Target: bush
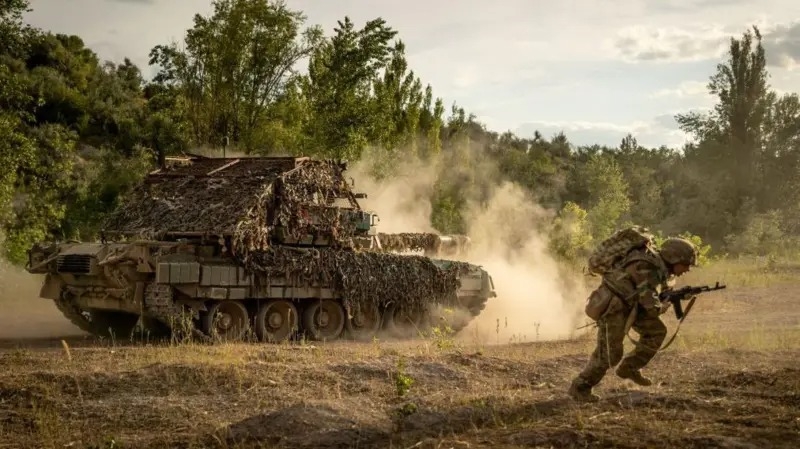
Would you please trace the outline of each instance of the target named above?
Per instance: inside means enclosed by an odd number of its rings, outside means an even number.
[[[571,264],[579,263],[581,259],[587,257],[593,244],[593,238],[590,231],[591,227],[588,218],[588,212],[573,202],[567,202],[553,222],[550,232],[549,251],[557,257]]]

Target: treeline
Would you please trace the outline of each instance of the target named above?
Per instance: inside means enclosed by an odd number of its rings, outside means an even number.
[[[559,213],[547,225],[553,251],[567,258],[578,257],[597,240],[623,224],[638,223],[667,234],[687,233],[698,236],[718,253],[773,254],[798,248],[800,103],[797,94],[778,96],[768,87],[764,52],[757,29],[731,41],[729,55],[711,78],[709,89],[719,100],[710,115],[689,114],[676,117],[682,128],[695,136],[696,143],[680,149],[642,147],[629,135],[616,147],[574,147],[563,133],[548,139],[538,134],[531,138],[489,131],[471,114],[455,104],[449,108],[408,66],[402,39],[384,20],[377,18],[359,28],[345,17],[327,38],[320,26],[306,26],[304,14],[268,0],[216,0],[210,17],[196,16],[182,43],[155,46],[148,56],[160,72],[149,82],[127,58],[120,63],[104,62],[76,36],[61,35],[26,26],[21,16],[30,7],[27,0],[0,1],[0,232],[6,257],[20,264],[30,243],[44,239],[94,239],[103,215],[113,209],[130,187],[168,155],[199,148],[222,148],[253,154],[284,154],[342,158],[354,161],[369,156],[375,177],[391,176],[398,160],[445,161],[432,196],[432,222],[441,233],[467,232],[464,210],[467,200],[487,200],[491,186],[502,180],[514,181],[542,205]],[[301,63],[307,68],[302,74],[294,71]]]

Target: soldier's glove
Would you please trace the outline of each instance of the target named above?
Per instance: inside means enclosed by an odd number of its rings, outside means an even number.
[[[661,304],[653,307],[646,309],[646,314],[645,314],[647,318],[657,318],[663,313]]]
[[[654,297],[646,297],[641,299],[639,303],[644,313],[645,317],[650,318],[655,318],[659,317],[662,312],[662,306],[661,302],[658,298]]]

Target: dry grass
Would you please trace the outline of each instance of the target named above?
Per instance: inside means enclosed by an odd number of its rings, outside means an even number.
[[[800,262],[792,259],[778,259],[763,257],[756,258],[750,257],[742,257],[719,260],[695,269],[690,273],[684,276],[686,282],[693,283],[713,284],[717,280],[731,287],[765,287],[796,282],[800,269]]]
[[[321,447],[397,448],[471,447],[794,447],[800,435],[800,314],[796,309],[800,289],[777,279],[755,282],[752,274],[737,274],[731,269],[726,276],[729,289],[701,296],[672,347],[658,355],[646,372],[658,382],[648,389],[620,381],[611,371],[596,392],[604,398],[597,404],[575,404],[565,395],[570,379],[581,369],[592,346],[592,328],[582,337],[568,341],[497,345],[446,336],[410,342],[341,343],[270,346],[256,344],[159,346],[137,342],[95,341],[79,337],[38,340],[8,340],[0,342],[0,447],[58,448]],[[714,283],[714,272],[701,270],[689,282]],[[665,316],[665,322],[674,329],[675,317]]]

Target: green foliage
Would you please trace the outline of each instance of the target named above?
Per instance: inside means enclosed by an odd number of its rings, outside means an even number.
[[[380,18],[369,21],[359,31],[347,16],[334,30],[334,35],[317,46],[311,56],[308,76],[302,79],[301,86],[309,105],[310,118],[306,131],[308,146],[314,154],[327,157],[350,159],[359,159],[363,149],[372,137],[387,138],[375,113],[382,99],[373,99],[373,86],[377,85],[378,70],[384,69],[392,56],[390,41],[397,33]],[[394,49],[395,59],[402,56],[403,46]],[[402,68],[404,61],[394,62]]]
[[[749,221],[742,233],[729,235],[727,239],[729,248],[733,253],[764,256],[769,255],[783,255],[797,250],[797,237],[790,238],[785,232],[784,218],[779,210],[772,210],[764,213],[754,214]]]
[[[293,66],[299,60],[310,55],[312,50],[319,47],[323,31],[318,27],[309,28],[301,32],[300,27],[305,18],[302,13],[288,9],[283,2],[273,2],[265,0],[216,0],[212,3],[214,10],[210,18],[195,14],[193,27],[187,31],[184,51],[176,44],[155,46],[150,53],[150,64],[157,64],[161,69],[155,78],[156,83],[177,88],[186,105],[187,118],[191,125],[192,141],[196,144],[212,143],[220,146],[227,138],[249,150],[259,146],[258,129],[266,119],[265,107],[275,102],[282,94],[287,83],[293,76]]]
[[[406,373],[406,366],[405,359],[401,356],[397,362],[397,368],[394,374],[395,386],[397,397],[405,397],[409,392],[414,382],[414,378]]]
[[[568,201],[561,210],[555,219],[550,234],[549,249],[551,253],[565,261],[574,265],[582,264],[591,251],[594,240],[590,231],[591,226],[588,220],[588,213],[574,202]]]
[[[451,186],[446,186],[441,182],[435,186],[432,202],[432,211],[431,222],[434,228],[440,232],[446,234],[456,234],[465,233],[466,227],[461,212],[463,205],[463,199],[459,194],[458,190]]]
[[[70,199],[71,207],[67,210],[62,230],[64,237],[85,240],[94,240],[99,239],[100,225],[105,215],[118,206],[122,195],[129,190],[151,170],[154,162],[153,155],[146,149],[138,146],[133,149],[130,158],[107,150],[85,155],[80,168],[78,177],[82,181],[76,184]]]
[[[12,56],[17,56],[23,52],[27,44],[26,40],[31,28],[23,23],[22,17],[25,12],[30,11],[28,0],[0,0],[0,48],[2,52]]]
[[[58,229],[67,209],[66,199],[74,180],[71,176],[74,158],[75,135],[60,125],[45,124],[30,131],[30,143],[34,152],[28,160],[28,164],[18,164],[14,211],[14,217],[6,226],[7,237],[6,246],[6,257],[13,262],[19,263],[25,260],[27,248],[36,241],[45,239],[50,233],[58,233]]]
[[[0,106],[0,224],[4,235],[3,255],[14,263],[24,263],[29,246],[37,241],[86,236],[86,224],[98,220],[101,216],[95,209],[80,215],[86,202],[113,201],[124,192],[119,190],[109,195],[107,191],[131,173],[140,175],[144,172],[133,163],[146,128],[143,114],[146,100],[142,95],[140,71],[127,60],[122,65],[100,64],[93,52],[84,46],[82,40],[75,36],[55,35],[35,29],[9,25],[7,16],[3,15],[3,27],[4,39],[14,41],[17,46],[0,50]],[[96,167],[92,159],[117,158],[122,162],[117,173]]]
[[[25,167],[31,165],[33,160],[34,147],[27,137],[21,132],[21,124],[18,118],[4,112],[0,117],[0,165],[3,169],[0,173],[0,223],[6,225],[13,220],[14,213],[13,208],[13,201],[16,194],[16,187],[18,183],[18,167]]]
[[[587,219],[591,235],[596,239],[600,239],[611,234],[619,224],[621,217],[628,212],[631,204],[628,195],[628,186],[619,165],[615,159],[601,154],[590,154],[586,162],[578,166],[571,174],[571,187],[581,195],[584,203],[587,207]]]
[[[163,163],[166,157],[189,149],[214,153],[223,145],[249,153],[318,156],[371,161],[371,174],[380,179],[394,177],[401,161],[414,161],[433,167],[435,180],[429,193],[431,226],[443,233],[467,233],[472,207],[490,209],[491,202],[509,200],[495,194],[510,182],[522,192],[514,201],[535,201],[553,214],[530,219],[529,229],[504,232],[497,240],[514,245],[529,237],[527,231],[547,232],[550,252],[566,263],[582,264],[592,245],[623,225],[640,224],[666,235],[683,235],[699,244],[702,264],[721,254],[786,255],[800,251],[800,99],[794,92],[779,96],[767,85],[766,57],[757,27],[730,42],[729,53],[710,77],[708,90],[718,101],[710,113],[681,113],[675,119],[695,140],[681,149],[644,148],[629,134],[615,147],[574,147],[563,132],[546,138],[537,132],[530,138],[491,132],[463,107],[453,104],[445,115],[445,103],[410,67],[401,35],[379,16],[357,27],[346,15],[326,37],[318,24],[304,28],[305,16],[275,0],[214,0],[210,16],[197,15],[183,42],[158,45],[150,51],[150,62],[159,72],[150,82],[128,58],[119,63],[103,61],[78,37],[51,33],[24,25],[21,17],[30,4],[24,0],[0,0],[0,228],[5,256],[22,264],[27,247],[36,240],[98,238],[102,219],[148,171]],[[306,58],[307,74],[295,72],[295,65]],[[517,210],[504,205],[490,210]]]
[[[453,338],[456,332],[452,328],[452,327],[446,324],[442,324],[432,327],[430,333],[430,337],[438,349],[443,350],[448,350],[454,348],[456,344]],[[453,311],[449,310],[444,312],[447,314],[452,315]]]
[[[765,53],[758,28],[753,27],[753,32],[745,32],[741,39],[731,39],[727,60],[719,64],[708,85],[709,92],[719,100],[711,112],[706,114],[692,113],[676,115],[676,119],[684,131],[694,135],[696,143],[687,148],[686,164],[692,164],[700,178],[695,181],[700,194],[697,203],[706,209],[700,219],[707,222],[707,233],[711,234],[716,242],[722,243],[729,235],[741,233],[748,224],[750,214],[766,211],[761,207],[774,203],[775,185],[769,182],[770,174],[783,162],[794,160],[795,156],[764,150],[766,137],[775,137],[770,128],[770,118],[782,112],[775,111],[774,93],[768,90]],[[800,131],[795,126],[794,137]],[[796,146],[790,153],[799,151]]]

